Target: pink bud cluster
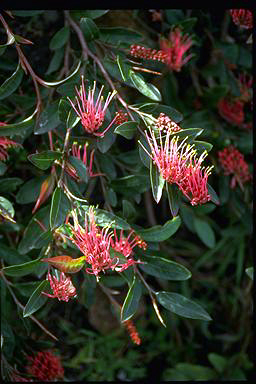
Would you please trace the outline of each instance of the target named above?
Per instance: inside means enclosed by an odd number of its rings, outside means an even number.
[[[64,370],[61,363],[60,359],[56,356],[50,351],[40,351],[34,356],[27,356],[30,363],[26,368],[27,372],[31,375],[37,380],[44,382],[55,381],[63,378],[64,374]]]
[[[252,175],[250,174],[248,164],[245,162],[243,154],[238,151],[233,145],[231,145],[218,152],[219,161],[224,171],[224,175],[233,175],[231,182],[231,188],[235,188],[237,181],[240,186],[243,190],[243,184],[248,181],[252,179]]]
[[[179,132],[181,129],[181,127],[166,115],[164,113],[160,113],[159,117],[157,118],[156,127],[159,131],[162,131],[166,133],[168,131],[170,131],[172,133]]]
[[[116,115],[115,124],[117,125],[121,125],[123,123],[128,121],[128,117],[127,113],[126,113],[121,110],[120,109],[117,113],[116,111]]]
[[[134,57],[139,58],[150,60],[155,60],[160,61],[166,64],[167,56],[162,50],[158,50],[149,48],[145,48],[144,46],[136,45],[132,45],[130,48],[129,54]]]
[[[253,14],[250,10],[246,9],[231,9],[230,12],[233,22],[237,25],[243,28],[249,29],[253,28]]]

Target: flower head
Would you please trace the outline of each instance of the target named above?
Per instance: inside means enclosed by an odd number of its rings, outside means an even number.
[[[43,381],[55,381],[58,379],[63,378],[64,374],[64,370],[61,364],[60,358],[56,356],[50,351],[42,351],[33,356],[27,356],[30,363],[26,368],[27,372],[31,375],[38,380]]]
[[[219,101],[218,106],[218,110],[220,115],[227,121],[232,124],[234,124],[239,125],[243,123],[244,119],[244,109],[243,111],[244,104],[242,101],[238,100],[232,101],[227,99],[227,98],[223,98]]]
[[[53,292],[53,294],[49,294],[44,292],[41,293],[44,295],[53,298],[58,298],[59,301],[64,301],[68,302],[70,298],[75,297],[76,295],[76,289],[73,285],[70,277],[67,277],[62,271],[59,279],[53,275],[53,278],[48,270],[47,279],[50,283],[51,288]]]
[[[243,154],[238,151],[234,146],[230,145],[230,146],[225,148],[221,151],[218,152],[219,161],[224,171],[224,175],[233,175],[231,182],[231,188],[234,188],[237,181],[240,186],[243,190],[243,184],[248,181],[251,180],[252,176],[249,171],[248,164],[245,162]]]
[[[253,28],[253,14],[250,10],[244,9],[231,9],[230,12],[231,15],[234,23],[239,26],[243,28],[249,29]]]
[[[169,40],[165,39],[161,41],[161,48],[167,57],[166,62],[170,69],[176,71],[180,71],[183,65],[187,63],[192,56],[192,53],[184,58],[184,54],[189,50],[193,43],[192,39],[187,35],[182,36],[181,29],[177,28],[170,32],[169,36]]]
[[[14,147],[21,146],[21,144],[15,142],[6,138],[7,137],[0,137],[0,161],[4,161],[8,159],[8,154],[6,149],[8,149],[10,147]],[[2,125],[7,125],[4,123],[0,123]]]
[[[99,129],[103,124],[107,108],[116,93],[116,91],[109,93],[105,102],[104,107],[102,104],[104,100],[102,93],[104,86],[102,86],[99,92],[97,99],[95,101],[96,82],[94,82],[93,88],[88,90],[88,96],[86,93],[83,76],[82,79],[82,83],[80,91],[76,88],[76,94],[77,92],[76,101],[77,106],[68,98],[73,108],[77,114],[80,118],[85,131],[96,136],[103,137],[106,131],[111,127],[115,120],[115,117],[108,126],[103,132],[98,132]]]
[[[157,118],[156,127],[159,131],[162,131],[166,133],[169,131],[172,133],[179,132],[181,129],[182,128],[166,115],[164,113],[160,113],[159,117]]]

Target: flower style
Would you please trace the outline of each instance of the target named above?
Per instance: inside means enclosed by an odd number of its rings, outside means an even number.
[[[218,152],[219,161],[224,171],[224,175],[229,175],[233,174],[231,181],[231,188],[235,188],[237,181],[243,191],[243,184],[248,181],[252,179],[252,176],[249,171],[248,164],[245,162],[243,154],[238,151],[233,145],[231,145]]]
[[[249,29],[253,28],[253,14],[250,10],[244,9],[231,9],[230,12],[233,22],[237,25],[243,28]]]
[[[6,138],[7,137],[0,137],[0,161],[4,161],[8,159],[8,154],[6,149],[10,147],[14,147],[21,146],[21,144],[15,142]],[[0,123],[1,126],[6,125],[5,123]]]
[[[82,79],[82,83],[80,91],[75,87],[77,95],[76,98],[77,108],[68,96],[68,99],[76,113],[80,118],[85,131],[89,133],[99,137],[103,137],[106,132],[112,125],[115,121],[115,117],[111,122],[106,129],[102,132],[97,132],[102,125],[104,120],[106,111],[108,106],[113,98],[117,92],[115,91],[109,93],[105,102],[104,106],[102,106],[104,99],[102,93],[104,86],[101,87],[100,91],[95,102],[96,81],[94,84],[93,89],[89,89],[87,96],[86,93],[83,76]]]
[[[208,154],[205,150],[197,160],[196,155],[190,158],[190,163],[187,167],[185,173],[185,177],[178,184],[179,188],[185,196],[189,199],[192,206],[205,203],[211,200],[211,196],[208,192],[208,188],[207,183],[208,177],[211,173],[212,166],[204,168],[201,165],[203,161]]]
[[[170,32],[169,36],[169,40],[165,39],[161,41],[161,48],[167,56],[166,62],[171,70],[179,72],[184,64],[188,62],[192,56],[192,53],[184,58],[184,54],[189,50],[193,43],[192,39],[187,34],[182,37],[181,29],[177,28]]]
[[[244,121],[244,109],[243,111],[244,104],[242,101],[238,100],[232,101],[227,99],[227,98],[223,98],[219,101],[218,106],[218,110],[220,115],[227,121],[232,124],[241,125]]]
[[[157,118],[156,127],[159,131],[163,131],[165,133],[170,130],[172,134],[173,133],[178,132],[181,130],[181,127],[172,120],[166,115],[164,113],[160,113],[159,117]]]
[[[60,359],[56,356],[50,351],[42,351],[33,356],[27,356],[30,363],[26,368],[27,372],[31,375],[38,380],[43,381],[55,381],[64,377],[64,370],[61,363]]]
[[[124,325],[127,329],[132,340],[135,344],[139,345],[141,344],[141,340],[136,328],[134,324],[131,320],[128,320],[124,322]]]
[[[52,277],[49,271],[48,270],[47,279],[50,283],[51,289],[53,290],[53,294],[49,294],[44,292],[42,292],[42,294],[51,298],[58,298],[59,301],[64,301],[68,302],[70,298],[75,297],[76,295],[76,289],[73,285],[70,277],[68,277],[62,272],[61,272],[59,281],[58,278],[54,276]]]
[[[170,141],[171,132],[168,130],[166,135],[164,145],[162,140],[161,131],[159,131],[160,135],[160,149],[158,144],[154,133],[152,129],[149,130],[151,137],[145,132],[146,137],[151,149],[152,154],[148,154],[156,165],[160,173],[165,180],[170,184],[175,183],[179,184],[185,176],[185,173],[189,159],[195,152],[192,145],[186,143],[186,137],[178,146],[178,137],[174,136]]]

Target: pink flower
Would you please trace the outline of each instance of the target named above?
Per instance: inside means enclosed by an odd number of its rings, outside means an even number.
[[[10,147],[14,147],[21,146],[21,144],[15,142],[6,138],[7,137],[0,137],[0,161],[4,161],[8,159],[8,154],[6,150],[6,149]],[[7,125],[4,123],[0,123],[1,126]]]
[[[190,158],[190,163],[187,167],[185,172],[185,176],[178,184],[177,182],[179,188],[185,196],[189,199],[191,206],[205,203],[211,200],[211,196],[208,192],[208,187],[207,185],[208,177],[211,173],[213,166],[205,168],[200,166],[207,155],[206,150],[197,160],[195,155]]]
[[[148,153],[151,158],[156,165],[160,173],[165,180],[169,183],[178,183],[185,177],[184,173],[187,167],[187,163],[192,155],[196,152],[191,145],[187,144],[185,139],[178,145],[178,137],[175,136],[170,139],[172,133],[168,130],[165,138],[165,142],[163,143],[161,131],[159,131],[160,137],[160,147],[157,141],[153,130],[149,129],[151,137],[145,132],[146,137],[151,149],[152,154]]]
[[[56,356],[50,351],[42,351],[33,356],[27,356],[30,363],[26,368],[27,372],[31,375],[36,379],[43,382],[46,381],[55,381],[58,379],[63,378],[64,374],[64,370],[61,363],[60,359]]]
[[[187,35],[182,36],[181,29],[177,28],[170,32],[169,36],[169,40],[165,39],[161,41],[161,48],[167,56],[167,64],[171,70],[180,71],[183,65],[187,63],[192,56],[191,54],[184,58],[184,55],[192,45],[193,43],[192,39]]]
[[[252,175],[250,174],[248,164],[245,162],[243,154],[238,151],[233,145],[231,145],[218,152],[219,161],[224,171],[224,175],[229,175],[233,174],[231,181],[231,188],[235,188],[236,182],[238,182],[242,190],[243,188],[243,184],[248,181],[252,179]]]
[[[227,121],[232,124],[234,124],[239,125],[243,123],[244,119],[244,104],[243,102],[239,100],[235,100],[233,101],[226,98],[223,98],[219,101],[218,106],[218,111],[221,116]]]
[[[253,14],[250,10],[244,9],[231,9],[230,12],[231,15],[234,23],[239,26],[243,28],[249,29],[253,28]]]
[[[102,132],[97,132],[102,125],[104,121],[106,111],[108,106],[115,95],[116,91],[109,93],[105,102],[104,106],[102,106],[103,98],[102,93],[104,86],[101,87],[100,91],[95,102],[95,98],[96,82],[94,82],[93,89],[89,89],[87,96],[86,93],[83,76],[82,79],[82,85],[80,91],[75,87],[77,93],[76,100],[77,106],[68,98],[73,108],[77,114],[80,118],[85,131],[96,136],[103,137],[106,132],[112,125],[115,121],[115,117],[111,122],[106,129]]]
[[[69,276],[68,278],[63,272],[61,272],[59,281],[58,278],[54,276],[52,277],[49,271],[48,272],[47,279],[50,283],[51,289],[53,290],[53,294],[49,294],[44,292],[42,292],[42,294],[51,298],[58,298],[59,301],[64,301],[68,302],[70,298],[75,297],[76,295],[76,289],[73,285],[71,280]]]

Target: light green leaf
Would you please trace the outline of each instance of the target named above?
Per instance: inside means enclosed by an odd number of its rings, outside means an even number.
[[[146,83],[146,82],[143,77],[139,74],[135,73],[134,71],[130,69],[129,71],[129,75],[130,79],[135,87],[139,92],[153,100],[157,101],[161,101],[162,99],[161,93],[159,91],[153,84]]]

